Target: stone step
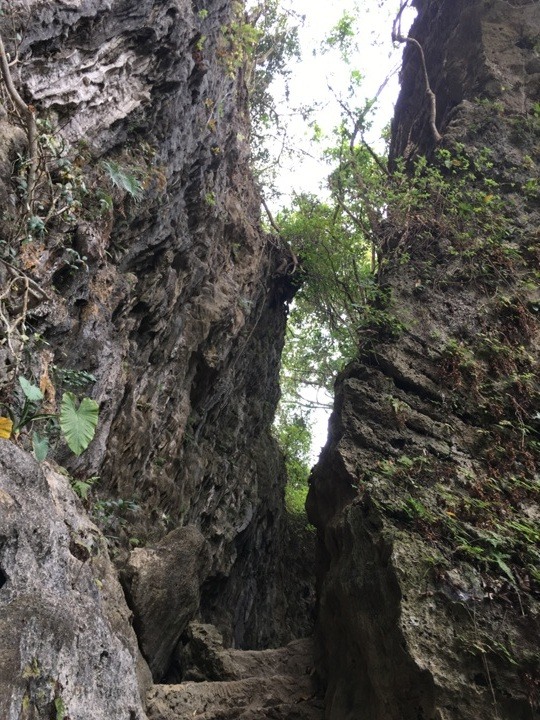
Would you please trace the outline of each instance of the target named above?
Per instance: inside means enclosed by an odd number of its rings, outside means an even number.
[[[148,720],[261,720],[323,720],[323,702],[318,695],[313,667],[313,645],[310,638],[292,641],[286,647],[264,650],[240,650],[224,648],[222,636],[214,625],[191,623],[183,641],[178,647],[176,659],[183,683],[155,685],[148,694]]]
[[[200,720],[323,720],[322,702],[316,695],[316,688],[312,676],[272,675],[264,677],[256,677],[239,680],[211,682],[188,682],[177,685],[155,685],[149,693],[147,713],[149,720],[186,720],[194,718]]]
[[[313,650],[311,638],[295,640],[283,648],[256,651],[226,650],[222,651],[230,661],[230,671],[236,675],[235,679],[255,677],[264,677],[270,675],[295,675],[302,676],[311,672],[313,663]]]

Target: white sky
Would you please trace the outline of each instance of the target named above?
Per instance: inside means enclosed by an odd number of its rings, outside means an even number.
[[[399,7],[401,0],[282,0],[282,6],[307,17],[300,33],[302,59],[293,66],[293,74],[289,83],[290,104],[294,106],[320,104],[321,108],[313,117],[324,132],[326,138],[319,143],[312,142],[312,129],[300,118],[291,119],[289,129],[293,146],[302,150],[299,156],[292,158],[282,157],[276,185],[281,197],[267,198],[274,212],[290,203],[295,193],[311,192],[319,195],[325,192],[325,181],[330,167],[319,158],[323,150],[332,144],[332,131],[339,124],[341,111],[336,95],[345,99],[350,107],[362,107],[366,100],[373,98],[386,78],[400,66],[402,47],[394,48],[391,39],[392,22]],[[324,40],[346,11],[356,18],[356,51],[351,53],[349,66],[345,64],[337,50],[321,54]],[[382,130],[390,121],[399,89],[397,71],[381,93],[373,116],[374,122],[369,141],[376,147]],[[329,411],[317,410],[312,412],[313,432],[312,461],[316,460],[326,440]],[[359,70],[364,79],[355,98],[346,98],[351,70]],[[306,388],[304,395],[318,402],[332,402],[332,398],[324,397],[325,393]],[[414,11],[406,10],[402,19],[404,32],[408,29],[414,17]],[[280,111],[286,112],[287,106],[284,100],[280,105]]]
[[[293,192],[318,192],[328,173],[328,167],[317,156],[331,141],[332,131],[340,122],[340,108],[335,94],[346,100],[351,70],[359,70],[364,79],[356,97],[347,101],[351,107],[361,107],[366,100],[374,97],[387,76],[399,68],[403,47],[394,48],[391,39],[392,21],[400,4],[400,0],[282,0],[282,6],[307,17],[300,33],[302,60],[294,64],[292,77],[289,83],[291,106],[322,104],[322,109],[313,115],[329,140],[320,144],[311,142],[312,131],[301,118],[291,119],[290,128],[294,145],[315,157],[311,159],[306,154],[287,163],[286,158],[279,169],[278,188],[282,195],[281,201],[271,203],[277,210]],[[348,67],[342,60],[339,51],[321,52],[324,40],[346,11],[357,18],[356,27],[357,51],[352,53]],[[376,144],[382,130],[392,117],[394,104],[398,93],[398,78],[396,72],[381,94],[374,117],[375,121],[370,141]],[[404,28],[413,21],[414,11],[407,10],[403,19]],[[284,101],[279,109],[287,109]]]

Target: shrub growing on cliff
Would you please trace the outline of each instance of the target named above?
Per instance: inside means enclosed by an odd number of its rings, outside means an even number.
[[[288,95],[288,80],[292,72],[292,60],[299,58],[300,52],[298,37],[298,30],[304,18],[293,11],[282,9],[280,0],[261,0],[252,3],[242,21],[246,25],[252,28],[252,32],[242,31],[245,37],[243,60],[246,67],[245,74],[249,92],[249,103],[251,122],[251,148],[254,167],[259,177],[263,176],[263,183],[270,182],[277,163],[275,147],[282,147],[286,143],[287,129],[272,87],[277,79],[284,85],[284,93]]]

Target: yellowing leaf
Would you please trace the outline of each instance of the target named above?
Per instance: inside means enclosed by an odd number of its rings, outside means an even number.
[[[12,433],[13,425],[12,421],[8,418],[4,417],[0,417],[0,439],[10,439]]]

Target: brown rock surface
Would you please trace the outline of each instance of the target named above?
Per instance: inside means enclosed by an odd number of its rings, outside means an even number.
[[[106,511],[98,513],[120,563],[127,559],[131,541],[154,544],[177,527],[195,526],[205,539],[210,557],[209,572],[200,572],[202,619],[215,622],[237,646],[258,646],[289,641],[304,620],[286,621],[288,600],[279,588],[289,568],[281,563],[284,469],[270,428],[278,396],[279,361],[291,289],[287,274],[287,252],[260,228],[260,198],[251,174],[247,98],[242,66],[226,64],[232,49],[223,29],[238,21],[233,3],[210,0],[203,12],[187,0],[86,0],[82,3],[16,0],[0,24],[9,51],[15,29],[22,28],[19,50],[20,91],[33,103],[47,142],[63,149],[60,167],[50,160],[55,187],[63,188],[65,168],[78,178],[72,191],[81,208],[48,221],[47,232],[21,247],[15,208],[8,208],[10,250],[41,294],[31,299],[27,322],[32,332],[21,373],[40,378],[44,352],[53,354],[49,362],[63,371],[92,373],[97,381],[83,389],[100,403],[100,421],[91,447],[77,460],[57,448],[56,459],[78,477],[100,476],[99,499]],[[17,388],[16,363],[6,343],[0,343],[1,401],[12,403]],[[111,181],[110,163],[141,183],[142,195],[136,200]],[[0,166],[11,173],[10,148],[6,146]],[[49,192],[44,181],[40,190],[48,213]],[[21,354],[25,341],[14,336],[11,345]]]
[[[188,623],[198,610],[200,601],[200,588],[210,568],[210,559],[205,539],[195,527],[187,526],[175,530],[167,535],[153,548],[136,549],[131,553],[124,575],[128,599],[134,614],[134,624],[141,648],[156,681],[160,680],[169,667],[172,653]]]
[[[224,649],[219,632],[211,625],[191,624],[187,644],[182,653],[185,677],[198,677],[198,682],[189,681],[174,685],[157,685],[150,690],[148,696],[148,711],[150,720],[179,720],[196,717],[208,720],[219,718],[250,720],[265,718],[277,720],[323,720],[322,700],[318,695],[313,670],[313,649],[311,640],[297,640],[283,648],[261,651],[241,651]]]

